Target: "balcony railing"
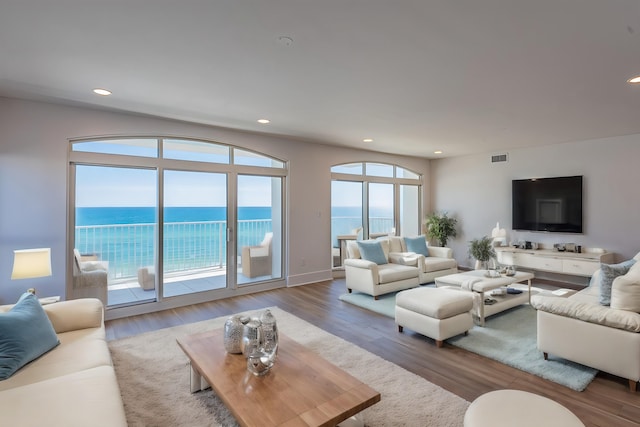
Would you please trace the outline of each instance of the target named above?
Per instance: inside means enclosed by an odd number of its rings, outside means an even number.
[[[136,277],[138,268],[155,264],[156,240],[156,224],[148,223],[144,224],[122,224],[87,226],[76,226],[75,247],[83,254],[96,254],[100,260],[109,261],[109,280],[118,280]],[[163,265],[166,273],[210,268],[221,268],[226,266],[227,241],[226,237],[227,221],[203,221],[201,222],[185,222],[165,223],[164,229]],[[271,231],[272,221],[268,220],[248,220],[238,221],[238,256],[242,247],[260,244],[266,232]]]
[[[155,265],[156,241],[156,224],[152,223],[143,224],[123,224],[84,226],[76,226],[75,247],[83,254],[96,254],[100,260],[109,262],[109,281],[136,278],[138,267]],[[226,268],[227,241],[226,237],[227,221],[201,221],[199,222],[174,222],[164,224],[164,249],[163,265],[165,273],[211,268]],[[238,221],[238,253],[239,257],[243,246],[251,246],[259,244],[266,233],[272,231],[272,221],[268,219]],[[332,241],[338,234],[349,234],[351,229],[361,226],[361,219],[356,217],[333,217],[332,222]],[[370,219],[370,233],[387,232],[393,227],[393,219],[376,217]]]

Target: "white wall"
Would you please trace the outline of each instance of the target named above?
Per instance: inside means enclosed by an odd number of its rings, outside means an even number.
[[[616,254],[616,260],[628,259],[640,251],[637,222],[640,212],[640,201],[636,184],[640,181],[640,170],[637,166],[640,155],[640,134],[509,151],[508,162],[491,164],[490,155],[495,153],[436,160],[431,162],[432,205],[439,211],[447,211],[459,219],[459,235],[450,244],[460,265],[472,266],[467,250],[469,240],[490,234],[497,221],[508,231],[508,240],[528,240],[549,245],[554,243],[571,242],[587,247],[601,247]],[[583,175],[584,216],[584,235],[523,232],[511,231],[511,179],[572,175]]]
[[[288,284],[293,285],[329,279],[331,275],[330,230],[330,168],[332,164],[364,160],[394,163],[429,177],[429,162],[423,159],[383,154],[321,145],[257,134],[150,117],[4,98],[0,98],[0,303],[12,303],[27,288],[35,286],[42,296],[65,295],[67,188],[67,153],[68,139],[101,136],[132,135],[169,135],[207,139],[251,149],[290,161],[288,228]],[[53,277],[16,281],[10,281],[13,249],[52,247]],[[422,195],[427,204],[430,199],[429,195]]]

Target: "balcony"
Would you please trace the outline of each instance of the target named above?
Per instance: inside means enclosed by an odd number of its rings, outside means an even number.
[[[164,297],[224,288],[226,287],[227,262],[226,221],[202,221],[165,223],[164,228],[163,266],[164,270]],[[95,259],[108,262],[108,296],[109,306],[153,300],[156,298],[155,289],[143,289],[138,281],[138,269],[155,266],[156,241],[157,237],[156,224],[147,224],[119,224],[76,227],[76,248],[85,256],[91,256]],[[271,231],[271,220],[238,220],[238,278],[242,274],[241,255],[242,246],[251,246],[259,244],[267,232]],[[261,277],[251,279],[242,277],[243,284],[265,279]]]

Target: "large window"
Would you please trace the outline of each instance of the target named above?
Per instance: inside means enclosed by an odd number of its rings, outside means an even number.
[[[124,138],[71,141],[69,159],[71,208],[69,254],[70,271],[74,271],[68,294],[106,296],[107,307],[113,309],[145,303],[163,304],[164,300],[191,302],[215,299],[217,294],[227,296],[238,288],[261,284],[260,289],[284,285],[283,272],[284,188],[287,172],[285,162],[248,150],[213,142],[173,138]],[[100,274],[82,270],[92,265],[101,267]]]
[[[389,235],[414,236],[420,234],[420,198],[422,182],[419,174],[398,166],[380,163],[352,163],[332,166],[332,178],[331,208],[332,258],[334,267],[340,267],[345,257],[346,242]]]

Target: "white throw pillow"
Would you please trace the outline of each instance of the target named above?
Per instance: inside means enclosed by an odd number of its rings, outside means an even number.
[[[612,286],[611,299],[611,308],[636,312],[640,314],[640,269],[632,269],[626,275],[620,276],[614,279]]]

